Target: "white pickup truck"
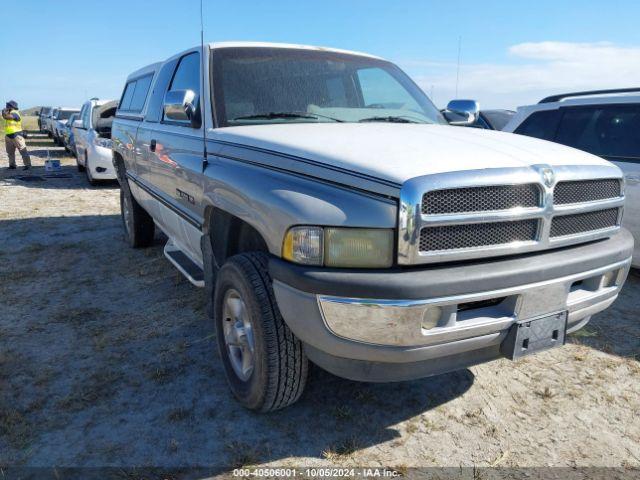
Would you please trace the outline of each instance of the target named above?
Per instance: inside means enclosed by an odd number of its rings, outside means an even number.
[[[300,397],[306,381],[308,360],[335,374],[362,381],[399,381],[437,374],[505,356],[515,358],[564,344],[566,334],[584,326],[591,316],[614,302],[629,270],[634,240],[620,227],[625,199],[621,170],[601,158],[557,144],[506,133],[452,126],[473,123],[478,113],[471,102],[456,102],[443,116],[414,82],[394,64],[374,56],[323,48],[275,44],[223,43],[196,47],[134,72],[128,79],[112,126],[113,160],[121,186],[122,217],[126,238],[134,248],[151,244],[156,225],[169,237],[164,254],[194,285],[205,287],[220,353],[233,395],[248,408],[267,412],[291,404]]]

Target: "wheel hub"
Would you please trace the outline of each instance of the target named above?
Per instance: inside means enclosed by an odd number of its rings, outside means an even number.
[[[253,327],[247,311],[246,306],[239,293],[234,289],[229,289],[225,295],[223,305],[223,328],[225,344],[228,352],[231,365],[238,378],[244,381],[249,379],[254,369],[255,357],[255,345]]]

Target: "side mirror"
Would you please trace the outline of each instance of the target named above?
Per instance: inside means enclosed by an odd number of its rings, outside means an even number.
[[[197,101],[197,97],[194,91],[190,90],[173,90],[166,93],[163,106],[165,117],[170,120],[179,121],[190,121],[192,127],[197,128],[200,126],[196,107]]]
[[[82,120],[74,120],[72,126],[72,127],[82,129],[84,128]]]
[[[449,103],[443,113],[445,117],[451,125],[468,126],[475,124],[479,117],[480,110],[479,103],[474,100],[451,100]]]

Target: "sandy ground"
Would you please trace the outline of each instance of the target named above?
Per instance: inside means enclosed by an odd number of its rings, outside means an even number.
[[[640,466],[640,324],[638,320],[640,278],[632,275],[614,307],[598,316],[565,347],[516,362],[501,360],[455,373],[399,384],[363,384],[337,378],[315,368],[302,401],[289,409],[264,416],[246,411],[231,398],[215,348],[212,328],[205,319],[203,292],[187,283],[163,257],[161,237],[149,250],[131,250],[122,240],[117,184],[91,188],[72,160],[56,148],[50,151],[63,161],[63,172],[72,177],[25,183],[17,178],[23,172],[8,170],[4,146],[0,147],[0,465],[24,466],[209,467],[229,468],[245,465],[299,466],[342,465],[406,467],[425,466],[604,466],[628,468]],[[42,165],[50,141],[33,136],[30,143],[36,165]],[[43,168],[35,168],[30,175],[43,174]]]

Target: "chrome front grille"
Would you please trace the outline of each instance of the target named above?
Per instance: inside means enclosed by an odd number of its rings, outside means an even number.
[[[475,248],[484,246],[503,245],[518,242],[536,241],[539,220],[522,220],[520,221],[469,224],[431,227],[423,228],[420,235],[420,251],[437,251]]]
[[[623,185],[619,169],[612,166],[570,166],[551,168],[544,165],[531,167],[477,170],[439,174],[411,179],[403,185],[400,198],[398,252],[398,264],[415,264],[472,259],[542,250],[585,242],[609,236],[619,229],[624,201]]]
[[[532,208],[539,207],[541,203],[541,191],[537,184],[525,184],[523,185],[497,185],[462,188],[457,188],[429,191],[424,194],[422,200],[422,214],[442,214],[507,210],[515,208]]]
[[[620,210],[616,208],[609,209],[583,213],[568,215],[557,216],[553,218],[550,233],[550,237],[552,238],[611,228],[617,226]]]
[[[593,180],[584,180],[559,182],[554,189],[554,204],[559,205],[590,202],[620,197],[622,193],[620,180],[616,179],[595,179]]]

